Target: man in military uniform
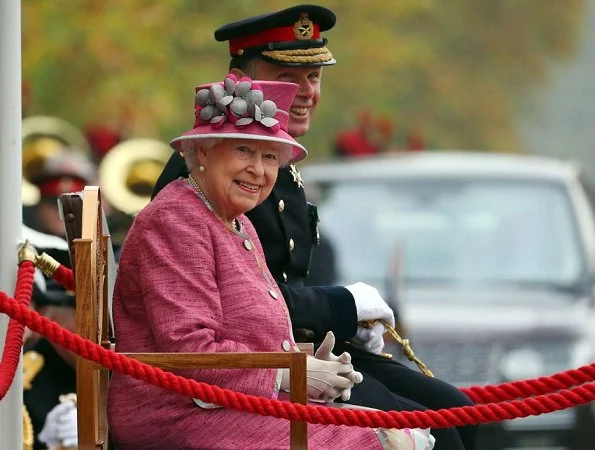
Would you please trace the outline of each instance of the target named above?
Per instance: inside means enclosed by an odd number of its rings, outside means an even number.
[[[23,378],[25,415],[24,420],[29,426],[24,428],[33,434],[33,450],[77,448],[76,374],[76,359],[75,355],[46,339],[41,337],[34,340],[25,348],[23,358]],[[75,302],[74,295],[52,280],[47,280],[36,278],[32,299],[33,307],[41,314],[55,321],[62,327],[75,332]],[[51,254],[56,255],[62,252],[61,260],[68,260],[67,249],[52,249]],[[38,251],[48,252],[49,249],[42,249],[38,247]]]
[[[95,179],[95,166],[80,153],[51,138],[45,137],[29,145],[48,146],[60,146],[53,153],[42,161],[37,169],[30,176],[29,181],[39,189],[40,195],[39,202],[33,206],[25,207],[23,211],[23,219],[26,225],[41,232],[57,236],[64,237],[64,225],[60,217],[57,200],[60,194],[68,192],[75,192],[83,190],[85,185],[92,183]]]
[[[351,353],[354,367],[364,375],[364,381],[353,388],[350,403],[386,410],[418,410],[470,405],[471,401],[456,388],[437,379],[425,376],[395,361],[379,355],[383,347],[383,327],[380,323],[371,329],[360,326],[361,322],[382,319],[394,325],[393,313],[374,287],[362,283],[346,286],[305,287],[303,282],[307,277],[312,246],[318,243],[318,219],[315,207],[307,203],[300,174],[294,165],[280,169],[277,182],[270,196],[259,206],[247,214],[254,225],[264,248],[268,267],[278,283],[289,309],[296,337],[320,343],[330,329],[342,343],[334,351]],[[308,131],[310,119],[320,98],[322,67],[335,64],[334,59],[320,33],[334,27],[335,15],[328,9],[312,5],[302,5],[228,24],[215,31],[216,41],[228,41],[231,56],[230,69],[239,77],[245,74],[255,79],[295,82],[300,88],[290,111],[289,133],[294,137],[302,136]],[[437,441],[435,449],[474,449],[475,427],[431,430]],[[174,152],[156,184],[153,194],[157,194],[168,182],[187,174],[183,159]]]

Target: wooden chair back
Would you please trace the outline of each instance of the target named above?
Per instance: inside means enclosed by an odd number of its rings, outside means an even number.
[[[108,305],[109,285],[107,281],[109,271],[108,258],[109,235],[103,224],[103,212],[99,187],[86,187],[82,194],[67,194],[61,197],[61,206],[71,250],[76,290],[76,318],[77,334],[107,349],[113,348],[110,339],[110,313]],[[290,368],[290,401],[306,405],[307,400],[306,381],[306,354],[301,352],[264,352],[260,353],[131,353],[126,355],[151,365],[166,369],[201,368]],[[110,371],[92,362],[77,356],[78,450],[108,450],[107,395]],[[290,448],[295,449],[307,449],[307,423],[293,420],[290,424]]]

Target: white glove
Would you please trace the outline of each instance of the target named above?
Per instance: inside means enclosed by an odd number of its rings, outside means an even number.
[[[354,284],[346,286],[354,298],[357,312],[357,318],[358,322],[383,319],[393,327],[395,326],[395,321],[394,314],[392,310],[380,295],[377,289],[372,286],[362,282],[358,282]]]
[[[340,396],[346,402],[350,397],[352,388],[354,384],[362,381],[363,377],[360,373],[355,371],[351,363],[342,361],[351,360],[351,356],[347,352],[338,357],[331,355],[330,351],[334,346],[335,337],[330,331],[317,352],[317,356],[313,357],[308,355],[307,360],[307,390],[309,399],[331,402]],[[289,387],[289,371],[284,368],[281,384],[281,388],[287,391]],[[318,356],[328,358],[328,359],[319,359]]]
[[[385,328],[382,323],[375,323],[372,328],[367,328],[360,326],[358,326],[356,334],[350,341],[354,346],[375,354],[379,354],[383,349],[385,344],[383,334],[384,336]]]
[[[337,362],[347,364],[351,364],[351,356],[348,352],[344,352],[338,357],[331,352],[335,345],[335,336],[330,330],[326,335],[324,340],[315,353],[315,358],[326,361]],[[363,376],[360,372],[354,371],[343,375],[347,378],[351,380],[354,384],[358,384],[363,380]],[[350,392],[351,388],[349,388],[349,392],[342,393],[341,396],[344,401],[348,400],[350,396]]]
[[[58,447],[77,447],[78,443],[77,418],[77,409],[75,405],[72,401],[66,401],[57,405],[48,413],[43,427],[38,436],[38,440],[46,445],[50,449]]]

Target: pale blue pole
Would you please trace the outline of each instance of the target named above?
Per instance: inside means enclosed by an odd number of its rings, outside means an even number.
[[[21,92],[21,5],[20,0],[0,0],[0,290],[13,295],[15,286],[17,266],[17,245],[21,237],[22,210],[21,204],[22,150],[21,127],[22,117]],[[14,381],[6,397],[0,401],[0,449],[23,449],[22,409],[23,401],[22,362],[18,366]],[[4,349],[8,319],[6,315],[0,313],[0,352]]]

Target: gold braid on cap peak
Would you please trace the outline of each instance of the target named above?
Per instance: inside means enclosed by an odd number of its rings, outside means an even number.
[[[275,60],[296,63],[308,63],[327,62],[334,58],[331,53],[326,47],[319,47],[317,48],[286,50],[262,51],[261,54]]]

